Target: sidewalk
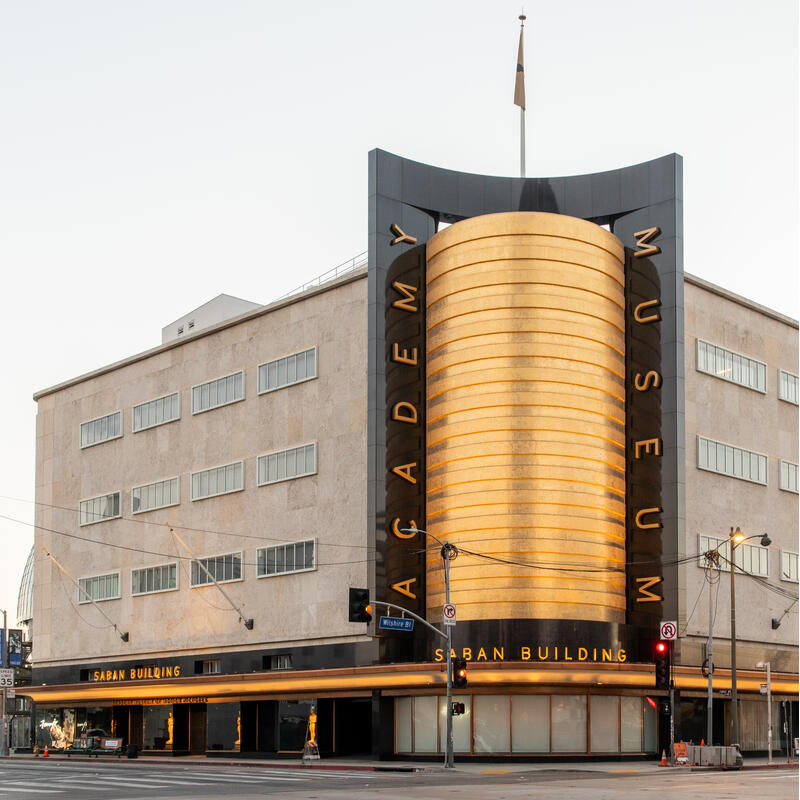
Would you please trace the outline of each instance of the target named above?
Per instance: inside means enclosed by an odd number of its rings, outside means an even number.
[[[195,756],[168,757],[144,756],[132,759],[103,756],[96,758],[78,755],[51,754],[47,759],[29,754],[13,754],[8,759],[51,762],[103,762],[131,766],[140,763],[151,765],[155,764],[180,768],[189,765],[196,767],[201,764],[205,766],[282,769],[299,769],[396,772],[400,773],[419,772],[442,772],[444,768],[441,762],[376,761],[364,758],[345,758],[325,759],[306,765],[299,759],[264,760],[253,758],[238,758]],[[716,767],[660,767],[660,759],[616,761],[593,761],[562,759],[543,761],[529,761],[523,760],[503,762],[477,761],[464,761],[455,758],[455,772],[475,774],[507,774],[536,771],[595,772],[611,774],[640,774],[680,771],[711,771],[721,769]],[[799,769],[796,762],[790,764],[773,757],[773,765],[768,765],[766,756],[745,757],[742,770]]]

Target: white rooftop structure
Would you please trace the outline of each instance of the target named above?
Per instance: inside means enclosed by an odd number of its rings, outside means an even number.
[[[262,305],[226,294],[221,294],[162,328],[162,344],[188,335],[220,323],[244,313],[260,308]]]

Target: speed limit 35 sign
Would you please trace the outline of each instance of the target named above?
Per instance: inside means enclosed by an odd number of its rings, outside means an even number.
[[[14,669],[2,668],[0,671],[0,687],[14,687]]]
[[[677,621],[662,621],[660,625],[660,639],[666,641],[673,641],[677,639]]]

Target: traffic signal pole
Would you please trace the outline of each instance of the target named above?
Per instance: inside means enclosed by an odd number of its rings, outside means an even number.
[[[452,651],[452,625],[447,625],[447,677],[446,725],[446,743],[445,768],[454,768],[453,753],[453,705],[452,694],[453,674]],[[446,598],[446,603],[450,604],[450,583],[449,578],[450,566],[450,545],[444,544],[441,551],[444,562]]]

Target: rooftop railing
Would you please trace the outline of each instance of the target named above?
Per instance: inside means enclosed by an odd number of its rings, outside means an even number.
[[[318,287],[342,276],[366,266],[368,261],[367,250],[340,264],[299,287],[278,298],[275,302],[288,298],[301,293],[307,290]]]

